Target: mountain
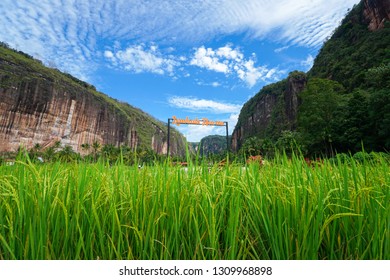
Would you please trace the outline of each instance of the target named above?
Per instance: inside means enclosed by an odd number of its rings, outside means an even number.
[[[10,49],[5,43],[1,43],[0,48],[0,152],[15,151],[22,145],[28,150],[38,143],[43,148],[51,146],[60,141],[63,146],[71,146],[75,152],[81,152],[81,145],[97,142],[101,145],[127,146],[134,149],[152,150],[159,154],[164,154],[167,150],[167,125],[157,120],[146,113],[128,104],[116,100],[96,90],[94,86],[79,80],[68,74],[46,67],[39,61],[24,53]],[[170,145],[171,154],[185,154],[185,139],[180,133],[172,129]]]
[[[308,73],[309,77],[313,77],[334,80],[341,84],[349,91],[351,91],[356,88],[369,88],[366,75],[367,70],[376,67],[383,65],[387,65],[390,61],[390,0],[365,0],[356,5],[343,20],[330,39],[323,46],[315,59],[313,66]]]
[[[227,151],[227,141],[230,143],[231,141],[231,136],[228,136],[228,141],[227,139],[226,141],[226,136],[216,135],[210,135],[201,139],[200,142],[188,142],[188,145],[189,149],[192,154],[196,154],[198,153],[198,151],[201,156],[205,156],[213,154],[214,155],[221,155]]]
[[[219,154],[226,153],[227,151],[227,141],[226,136],[216,135],[212,135],[202,138],[199,144],[200,150],[200,154],[202,155]]]
[[[296,129],[297,111],[299,103],[298,95],[304,88],[307,82],[305,73],[296,71],[293,72],[285,79],[276,83],[265,86],[261,91],[244,104],[240,112],[238,120],[232,136],[232,150],[235,151],[239,150],[245,140],[253,136],[261,138],[268,138],[275,139],[285,130],[292,130]]]
[[[336,152],[355,152],[360,150],[363,144],[366,150],[385,151],[390,149],[390,89],[390,0],[365,0],[354,6],[327,42],[325,42],[308,73],[293,72],[284,80],[264,87],[242,107],[232,138],[232,148],[237,152],[244,144],[248,140],[255,145],[262,145],[266,143],[272,143],[286,147],[292,143],[297,143],[304,152],[310,155],[321,154],[332,154]]]

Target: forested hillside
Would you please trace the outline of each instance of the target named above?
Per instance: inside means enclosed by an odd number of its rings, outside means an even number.
[[[386,151],[390,149],[390,22],[386,19],[381,29],[369,30],[365,16],[365,11],[368,7],[362,2],[348,14],[330,40],[325,43],[315,60],[314,64],[308,75],[309,82],[305,91],[301,93],[302,105],[299,112],[299,128],[309,152],[330,152],[331,150],[347,152],[355,152],[361,150],[363,145],[366,150]]]
[[[354,153],[363,149],[367,151],[388,151],[390,147],[390,30],[389,14],[390,1],[376,0],[374,1],[363,1],[352,9],[328,41],[324,44],[314,62],[312,69],[307,73],[301,73],[302,78],[301,86],[294,89],[292,79],[297,74],[293,72],[286,80],[264,87],[259,93],[246,103],[241,111],[238,123],[233,134],[233,146],[236,150],[257,148],[260,153],[266,153],[270,145],[290,149],[292,145],[298,147],[307,155],[333,155],[337,152],[349,152]]]

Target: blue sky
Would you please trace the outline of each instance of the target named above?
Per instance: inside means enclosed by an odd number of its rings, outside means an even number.
[[[234,128],[242,105],[265,85],[283,79],[293,70],[308,71],[325,39],[330,36],[347,12],[359,0],[282,0],[278,1],[264,0],[206,0],[202,1],[188,0],[150,0],[146,1],[132,0],[107,1],[101,0],[1,0],[0,5],[0,40],[41,60],[47,66],[57,68],[95,85],[98,90],[114,98],[137,107],[164,122],[173,116],[180,118],[207,118],[211,120],[228,121],[230,134]],[[225,128],[181,125],[178,129],[191,141],[195,142],[208,135],[225,133]]]

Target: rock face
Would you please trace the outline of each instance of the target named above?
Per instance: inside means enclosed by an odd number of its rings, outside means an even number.
[[[275,141],[283,130],[295,130],[299,104],[299,93],[304,89],[307,77],[304,73],[293,73],[287,79],[265,87],[245,104],[240,112],[239,119],[232,136],[232,149],[236,151],[240,148],[245,140],[250,137],[255,136],[259,138],[268,138]],[[356,44],[356,48],[359,49],[358,41],[359,37],[364,35],[354,36],[350,30],[354,24],[362,25],[364,30],[367,25],[369,30],[374,31],[378,34],[384,30],[386,21],[390,20],[390,0],[362,0],[354,9],[353,17],[347,16],[343,22],[345,26],[337,31],[333,36],[324,46],[317,57],[312,68],[308,74],[309,78],[316,77],[335,80],[341,83],[345,88],[352,88],[364,80],[364,76],[358,75],[357,71],[361,69],[380,66],[374,61],[356,61],[356,58],[350,59],[348,54],[341,52],[348,46],[352,44]],[[381,52],[389,46],[383,46],[378,42],[375,48],[368,50],[374,52]],[[357,81],[349,81],[347,83],[344,75],[357,77]],[[330,61],[330,58],[337,57],[337,53],[344,53],[343,57]],[[347,40],[343,32],[348,32],[352,40]],[[333,44],[327,44],[330,40]],[[363,54],[357,57],[365,57]],[[347,42],[345,46],[343,39]]]
[[[232,150],[237,151],[246,139],[253,136],[273,138],[274,134],[278,134],[283,130],[294,130],[296,127],[296,122],[299,103],[298,94],[304,89],[306,82],[306,75],[301,72],[292,72],[287,79],[265,87],[255,96],[244,105],[240,113],[239,119],[232,136]]]
[[[226,136],[218,135],[212,135],[202,138],[199,144],[200,150],[200,154],[206,156],[212,154],[222,154],[227,152],[227,143],[230,139],[226,140]]]
[[[56,76],[33,69],[37,62],[33,61],[27,64],[18,63],[19,55],[3,48],[0,52],[0,152],[15,151],[22,145],[28,150],[37,144],[44,148],[52,145],[59,140],[63,146],[68,145],[75,151],[81,152],[81,145],[85,143],[92,144],[96,141],[102,145],[109,144],[117,146],[125,145],[134,148],[138,147],[146,149],[151,149],[160,154],[166,153],[167,138],[165,125],[141,111],[126,104],[118,102],[90,88],[80,85],[57,71]],[[172,136],[170,149],[173,154],[183,154],[185,145],[183,138],[177,133]]]
[[[383,28],[386,20],[390,20],[390,1],[388,0],[364,0],[364,10],[363,14],[368,24],[368,28],[372,31],[374,31]]]

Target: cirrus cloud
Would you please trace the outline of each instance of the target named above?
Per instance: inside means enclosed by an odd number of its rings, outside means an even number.
[[[28,1],[1,0],[0,7],[2,14],[0,21],[0,40],[8,43],[12,46],[40,58],[46,62],[51,61],[61,69],[79,76],[88,76],[99,64],[99,54],[104,52],[103,46],[112,41],[131,42],[136,45],[147,42],[160,42],[166,45],[193,45],[218,37],[241,33],[252,39],[268,38],[275,41],[287,41],[291,45],[295,45],[318,48],[337,26],[349,8],[360,0],[282,0],[278,1],[260,0],[237,1],[231,0],[189,1],[153,0],[149,1],[137,0],[130,1],[124,0],[111,1],[99,0],[72,1],[52,0]],[[215,56],[234,61],[234,51],[221,49],[215,54],[200,54],[203,59],[199,58],[197,64],[212,68],[226,74],[230,69],[222,62],[213,60]],[[159,56],[155,54],[158,58],[152,57],[139,60],[146,69],[159,73],[169,71],[171,62],[158,60]],[[143,50],[138,49],[120,54],[127,67],[136,71],[143,71],[127,61],[129,57],[141,55]],[[256,75],[246,75],[250,85]],[[159,65],[155,68],[149,64],[150,60]],[[223,54],[226,50],[228,55]]]

